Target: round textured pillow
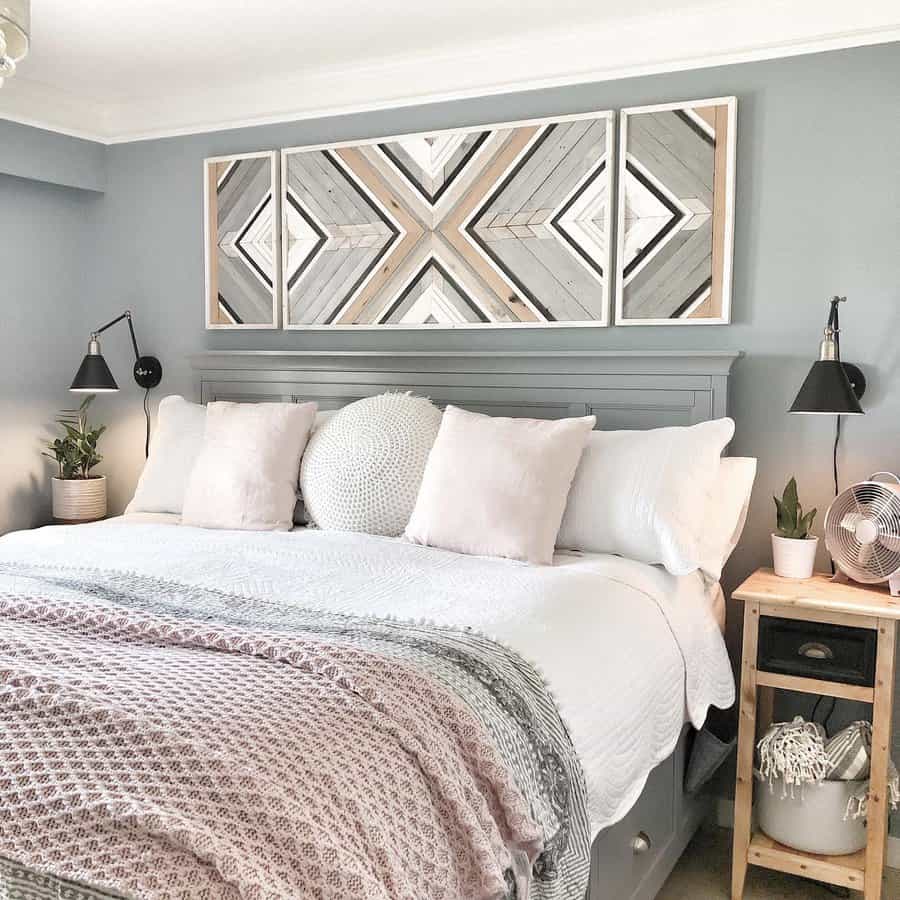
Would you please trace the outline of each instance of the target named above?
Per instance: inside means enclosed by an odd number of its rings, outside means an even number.
[[[441,423],[441,412],[430,400],[405,393],[387,393],[359,400],[344,407],[313,433],[302,459],[300,478],[301,492],[309,520],[320,528],[392,536],[402,535],[412,513],[428,456]]]

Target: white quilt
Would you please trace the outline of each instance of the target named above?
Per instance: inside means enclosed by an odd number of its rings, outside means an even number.
[[[381,537],[301,529],[290,533],[229,532],[130,522],[121,519],[75,528],[62,526],[12,534],[0,538],[0,560],[123,570],[214,587],[234,593],[344,612],[417,619],[475,628],[507,644],[542,669],[565,717],[586,774],[591,822],[595,833],[622,818],[639,796],[650,770],[673,751],[686,716],[699,728],[710,705],[726,708],[734,702],[733,676],[719,627],[699,574],[677,578],[655,567],[606,555],[557,554],[553,567],[535,567],[504,560],[469,557]]]

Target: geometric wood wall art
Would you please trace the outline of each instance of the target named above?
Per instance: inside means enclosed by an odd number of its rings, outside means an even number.
[[[281,299],[279,238],[280,230],[280,193],[278,189],[279,170],[277,152],[264,152],[206,159],[204,164],[206,296],[206,328],[280,328]]]
[[[487,327],[608,324],[612,178],[612,112],[387,138],[365,142],[289,149],[282,152],[284,327],[291,328]]]
[[[616,324],[725,324],[730,322],[735,170],[736,97],[626,109],[621,112],[619,143],[619,190],[617,225]]]

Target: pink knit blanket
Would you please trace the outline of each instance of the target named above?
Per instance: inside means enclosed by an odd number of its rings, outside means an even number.
[[[542,849],[542,835],[487,730],[466,704],[415,664],[345,641],[146,611],[95,599],[36,598],[0,595],[0,855],[32,869],[123,895],[144,898],[374,898],[396,900],[503,898],[515,894],[510,873],[526,871]]]

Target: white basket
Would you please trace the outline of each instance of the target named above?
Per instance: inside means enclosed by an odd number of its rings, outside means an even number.
[[[866,827],[864,818],[845,818],[849,800],[860,788],[862,783],[858,781],[824,781],[818,784],[794,786],[792,796],[789,786],[785,796],[785,784],[778,778],[771,788],[767,780],[759,780],[756,788],[758,825],[766,835],[781,844],[801,851],[824,855],[844,855],[854,853],[866,846]]]
[[[56,521],[66,523],[80,523],[94,521],[104,518],[107,511],[107,480],[105,475],[84,479],[62,479],[52,476],[52,506],[53,516]]]

